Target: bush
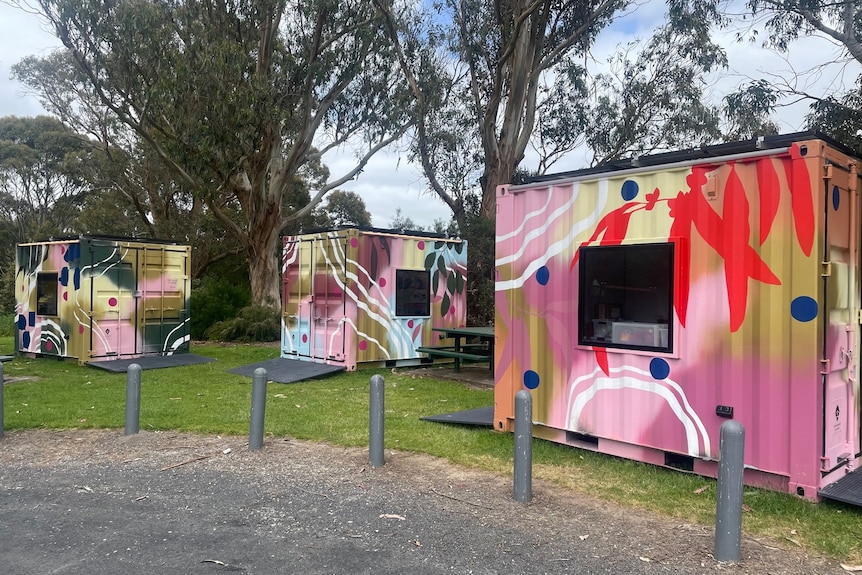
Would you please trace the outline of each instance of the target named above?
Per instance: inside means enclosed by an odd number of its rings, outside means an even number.
[[[16,314],[12,313],[5,313],[0,316],[0,337],[10,337],[15,336],[16,332],[15,322],[16,320]]]
[[[190,299],[190,334],[193,339],[203,339],[207,330],[216,323],[236,316],[239,310],[248,305],[251,300],[250,291],[247,285],[238,284],[224,279],[215,279],[205,278],[197,288],[193,288]]]
[[[275,308],[256,305],[251,305],[240,310],[237,316],[231,319],[217,322],[208,328],[205,333],[206,338],[212,340],[244,342],[257,342],[278,341],[281,336],[281,321],[280,310]]]

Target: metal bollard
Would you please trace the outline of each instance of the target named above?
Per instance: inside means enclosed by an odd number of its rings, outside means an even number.
[[[256,450],[262,447],[263,443],[263,437],[264,421],[266,400],[267,372],[264,368],[256,368],[253,375],[252,399],[250,423],[249,444],[249,450]]]
[[[744,454],[745,429],[738,421],[730,420],[722,424],[720,430],[720,458],[718,470],[715,541],[715,560],[725,562],[738,562],[741,558],[741,543],[742,521]]]
[[[373,375],[370,380],[369,426],[369,462],[372,467],[381,467],[384,463],[384,378],[379,375]]]
[[[125,436],[139,433],[140,406],[141,382],[141,369],[140,365],[133,363],[127,368],[126,395],[125,428]]]
[[[3,365],[0,361],[0,437],[1,439],[4,435],[4,385]]]
[[[532,469],[532,396],[527,390],[521,390],[515,395],[514,446],[514,500],[523,503],[529,503],[531,499]]]

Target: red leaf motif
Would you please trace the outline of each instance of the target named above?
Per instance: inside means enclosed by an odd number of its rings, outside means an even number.
[[[646,210],[651,211],[655,206],[659,198],[660,194],[660,190],[656,187],[653,192],[646,195]]]
[[[815,218],[810,176],[805,158],[799,154],[798,144],[793,144],[791,149],[792,165],[792,178],[790,187],[791,197],[791,203],[798,244],[806,256],[810,256],[813,245],[815,230]]]
[[[632,212],[639,210],[641,206],[634,202],[630,202],[608,213],[597,223],[596,228],[591,237],[587,240],[581,243],[572,260],[570,266],[569,271],[573,270],[579,258],[580,248],[584,247],[596,241],[601,234],[602,238],[599,245],[619,245],[625,237]],[[636,208],[630,212],[625,211],[632,207]]]
[[[759,241],[760,245],[763,245],[770,232],[778,210],[781,191],[779,179],[772,158],[766,158],[758,161],[756,166],[760,206],[760,222],[759,226],[760,232]]]
[[[730,324],[731,332],[737,331],[744,321],[747,304],[748,284],[748,275],[745,264],[750,235],[749,212],[749,204],[743,185],[733,164],[731,164],[731,170],[725,186],[722,226],[722,245],[730,315]]]
[[[690,241],[692,224],[688,196],[679,191],[676,198],[669,201],[670,215],[673,220],[670,230],[669,238],[681,240],[675,243],[675,249],[677,253],[677,275],[676,287],[674,291],[674,307],[682,327],[685,327],[690,288]]]
[[[605,348],[593,347],[596,357],[596,361],[599,366],[605,374],[609,376],[609,360],[607,351]]]

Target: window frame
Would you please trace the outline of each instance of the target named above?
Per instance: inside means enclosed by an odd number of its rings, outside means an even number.
[[[36,314],[40,316],[58,316],[59,298],[59,275],[55,272],[38,272],[36,279]],[[45,290],[46,286],[53,286],[49,290]],[[50,291],[54,293],[47,293]]]
[[[431,317],[431,279],[429,270],[423,269],[396,268],[395,273],[394,304],[395,317],[402,318]],[[407,274],[411,274],[409,279],[416,279],[420,274],[425,287],[403,287],[408,279]],[[403,297],[407,297],[408,301],[403,301]],[[411,313],[421,311],[424,313]],[[406,296],[411,293],[411,297]]]
[[[679,327],[674,311],[674,302],[677,278],[680,274],[678,260],[681,248],[677,239],[658,239],[607,245],[583,246],[579,248],[578,275],[578,306],[577,345],[584,349],[601,348],[611,352],[675,356]],[[592,266],[596,265],[594,254],[617,252],[622,253],[655,248],[658,257],[665,256],[667,275],[664,281],[657,282],[656,290],[663,290],[666,280],[667,292],[664,302],[668,315],[661,321],[649,322],[625,320],[624,304],[610,302],[605,310],[605,318],[599,318],[597,312],[587,309],[596,303],[593,298],[588,297],[588,291],[597,275]],[[613,324],[615,319],[628,327],[642,322],[645,326],[665,325],[667,330],[666,345],[661,346],[634,344],[613,341]],[[608,340],[601,341],[587,335],[587,324],[602,319],[609,320]],[[645,292],[645,288],[632,286],[631,290]],[[627,267],[624,261],[621,266]]]

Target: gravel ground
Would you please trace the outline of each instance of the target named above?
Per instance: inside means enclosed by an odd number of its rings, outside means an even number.
[[[493,574],[500,573],[669,574],[845,574],[838,564],[774,542],[744,538],[742,563],[721,565],[711,557],[715,537],[711,528],[684,524],[600,502],[534,480],[532,503],[524,506],[511,500],[511,479],[461,468],[428,456],[387,451],[384,467],[369,468],[367,450],[339,448],[281,438],[267,438],[263,449],[249,452],[245,438],[145,432],[124,438],[121,431],[70,431],[8,432],[0,442],[0,572],[5,575],[66,574],[116,575],[221,573],[384,574]]]

